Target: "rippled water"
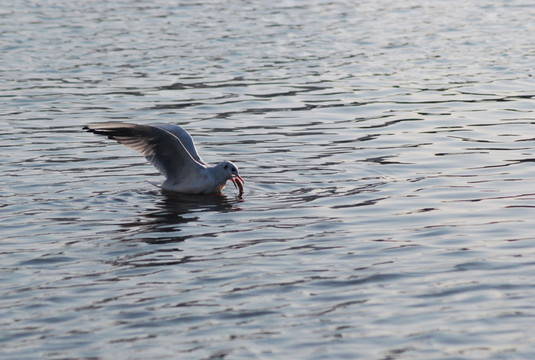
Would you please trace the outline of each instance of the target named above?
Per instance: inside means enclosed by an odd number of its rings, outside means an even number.
[[[203,2],[59,1],[4,3],[0,12],[1,187],[0,354],[2,359],[58,358],[301,359],[526,359],[535,357],[534,209],[535,205],[533,40],[535,7],[531,1],[320,1]],[[110,120],[143,123],[162,121],[179,123],[192,133],[205,161],[232,160],[246,181],[243,199],[229,186],[222,196],[166,196],[148,182],[162,179],[137,153],[112,142],[80,131],[85,124]]]

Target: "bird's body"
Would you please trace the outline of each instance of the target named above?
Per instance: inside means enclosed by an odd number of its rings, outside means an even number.
[[[221,193],[227,181],[231,180],[240,192],[240,197],[243,193],[243,179],[239,176],[237,167],[229,161],[224,161],[214,166],[210,166],[202,160],[198,153],[193,140],[189,133],[178,125],[158,123],[142,125],[127,123],[103,123],[94,125],[85,126],[83,129],[99,135],[103,135],[139,152],[167,178],[161,185],[162,189],[169,191],[194,194],[210,194]]]

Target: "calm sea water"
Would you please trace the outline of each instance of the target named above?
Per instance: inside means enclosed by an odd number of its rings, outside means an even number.
[[[530,0],[474,1],[247,1],[169,2],[168,1],[4,1],[0,11],[0,178],[0,357],[2,359],[527,359],[535,357],[535,225],[534,61],[535,5]],[[163,179],[140,155],[111,141],[80,131],[83,125],[101,121],[174,122],[192,133],[205,161],[235,161],[246,183],[242,200],[231,185],[222,196],[167,196],[149,183]]]

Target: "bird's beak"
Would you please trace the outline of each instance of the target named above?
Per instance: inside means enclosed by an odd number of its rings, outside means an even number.
[[[239,194],[242,195],[243,193],[243,188],[244,180],[238,175],[234,175],[234,176],[230,178],[235,187],[235,188],[239,189]]]

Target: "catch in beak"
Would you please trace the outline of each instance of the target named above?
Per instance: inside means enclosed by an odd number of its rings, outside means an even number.
[[[233,174],[233,177],[230,178],[235,187],[235,188],[239,189],[239,196],[242,196],[243,194],[243,187],[244,181],[239,175]]]

